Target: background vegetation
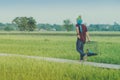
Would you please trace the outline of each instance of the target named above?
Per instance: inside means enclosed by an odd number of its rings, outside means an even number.
[[[17,18],[13,19],[14,20],[10,22],[12,23],[0,23],[0,30],[3,31],[75,31],[75,24],[72,23],[69,19],[63,20],[63,24],[59,25],[61,24],[53,24],[43,23],[45,24],[41,23],[37,23],[35,19],[32,17],[15,17]],[[89,31],[120,31],[120,24],[116,22],[113,22],[113,24],[91,24],[87,25]]]

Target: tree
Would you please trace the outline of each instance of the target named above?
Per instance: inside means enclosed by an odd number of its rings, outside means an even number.
[[[55,31],[65,31],[65,28],[60,25],[54,24],[53,23],[53,27],[57,30]]]
[[[17,17],[11,22],[14,23],[17,25],[21,32],[22,31],[33,31],[36,27],[36,22],[33,18],[33,17],[28,18],[26,17]]]
[[[30,17],[29,19],[28,17],[28,23],[27,21],[28,26],[27,27],[29,31],[33,31],[36,27],[36,21],[32,18],[34,17]]]
[[[11,22],[17,25],[21,32],[22,31],[24,30],[23,27],[22,23],[23,25],[22,21],[22,17],[17,17]]]
[[[113,29],[115,31],[120,31],[120,25],[116,22],[114,22]]]
[[[12,27],[8,26],[3,29],[6,31],[13,31],[15,29]]]
[[[4,27],[4,30],[7,31],[12,31],[17,30],[17,28],[14,24],[8,23],[6,23]]]
[[[0,22],[0,30],[3,30],[5,26],[6,25]]]
[[[69,19],[67,19],[62,22],[64,22],[64,26],[67,31],[72,31],[73,27],[73,25]]]

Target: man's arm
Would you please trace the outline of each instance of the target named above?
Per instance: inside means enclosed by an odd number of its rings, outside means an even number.
[[[80,36],[79,29],[80,28],[76,27],[77,37],[78,38],[80,39]]]
[[[89,33],[87,32],[86,31],[86,36],[88,41],[90,41]]]

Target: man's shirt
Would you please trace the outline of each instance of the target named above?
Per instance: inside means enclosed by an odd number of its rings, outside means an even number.
[[[82,24],[81,25],[76,24],[76,27],[78,27],[79,28],[80,40],[83,41],[84,43],[86,42],[86,32],[87,32],[87,28],[86,25]],[[82,29],[82,30],[80,30],[80,29]],[[80,27],[81,26],[81,28]],[[81,32],[81,31],[83,31]]]

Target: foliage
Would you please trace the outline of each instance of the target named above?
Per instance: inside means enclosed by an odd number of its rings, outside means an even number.
[[[36,21],[32,18],[34,17],[30,17],[29,19],[28,17],[27,28],[28,31],[33,31],[36,27]]]
[[[38,30],[42,30],[51,31],[65,31],[65,30],[61,25],[53,24],[54,25],[48,24],[40,24],[40,22],[37,26]]]
[[[17,17],[11,22],[16,24],[17,24],[17,25],[21,32],[22,31],[33,31],[36,27],[36,21],[32,18],[34,17],[28,17],[30,18],[24,17]]]
[[[62,22],[64,22],[64,26],[67,31],[72,31],[73,27],[73,25],[69,19],[67,19]]]
[[[55,24],[51,25],[53,24],[43,23],[45,24],[41,23],[36,24],[35,18],[34,20],[33,17],[28,17],[30,18],[24,17],[16,17],[12,22],[15,24],[9,23],[4,23],[6,24],[0,23],[0,30],[5,30],[9,31],[14,30],[19,31],[17,30],[24,31],[31,31],[35,30],[40,31],[44,30],[45,31],[67,31],[65,30],[70,31],[75,31],[75,24],[72,24],[72,23],[69,19],[63,20],[63,25]],[[120,24],[116,22],[115,21],[113,25],[109,24],[91,24],[87,26],[89,31],[120,31]]]
[[[17,28],[14,24],[11,24],[7,23],[4,28],[5,31],[14,31],[18,30],[18,26]]]
[[[88,30],[91,31],[120,31],[120,25],[117,23],[115,21],[113,25],[107,24],[91,24],[88,26]]]

